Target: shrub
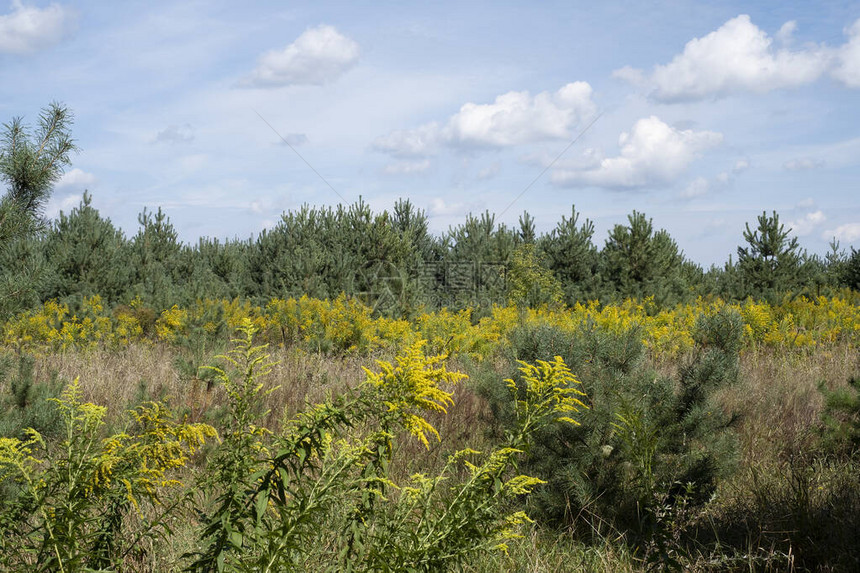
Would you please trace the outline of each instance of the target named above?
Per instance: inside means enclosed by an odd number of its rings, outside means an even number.
[[[511,333],[513,359],[535,360],[557,353],[580,374],[589,409],[579,416],[580,425],[551,425],[539,431],[523,469],[548,482],[529,498],[531,515],[548,523],[573,525],[582,517],[588,525],[585,536],[612,528],[656,551],[654,545],[672,523],[675,508],[703,504],[714,490],[716,475],[730,467],[734,443],[725,429],[729,421],[710,401],[715,390],[737,378],[737,359],[742,331],[740,318],[735,311],[725,310],[700,318],[692,335],[697,347],[676,381],[661,376],[644,365],[645,350],[640,328],[610,329],[586,321],[573,333],[546,325],[523,326]],[[511,403],[499,390],[496,383],[483,383],[479,389],[488,398],[503,428],[512,425]]]
[[[850,455],[860,450],[860,376],[849,379],[847,386],[833,391],[829,391],[821,385],[820,389],[825,397],[825,406],[822,415],[822,438],[826,451],[846,455]]]
[[[61,421],[56,415],[55,409],[48,400],[59,397],[62,386],[54,372],[48,380],[36,380],[34,373],[34,358],[28,355],[22,354],[15,356],[5,356],[0,359],[0,378],[5,378],[7,393],[0,398],[0,436],[24,438],[26,429],[31,428],[46,436],[55,437],[60,434]]]

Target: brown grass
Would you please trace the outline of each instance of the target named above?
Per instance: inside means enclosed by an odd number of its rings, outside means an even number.
[[[740,381],[736,386],[724,389],[718,398],[727,410],[740,415],[738,430],[744,465],[770,461],[800,453],[815,440],[815,429],[823,407],[823,397],[817,386],[822,383],[829,390],[846,386],[849,378],[860,371],[860,355],[854,346],[844,345],[810,354],[795,354],[777,353],[770,350],[751,350],[742,354]]]
[[[722,484],[712,515],[734,521],[730,513],[748,515],[764,503],[791,503],[793,466],[816,441],[816,427],[824,404],[818,385],[831,389],[845,386],[849,377],[860,375],[860,354],[855,346],[842,345],[809,353],[777,353],[766,349],[746,350],[741,358],[740,382],[720,392],[718,398],[725,409],[740,415],[737,426],[741,457],[737,474]],[[164,345],[139,344],[117,351],[66,352],[40,357],[36,363],[36,381],[49,380],[53,371],[65,382],[79,376],[85,399],[109,407],[110,422],[114,421],[143,394],[147,399],[167,397],[175,410],[187,414],[192,421],[204,419],[206,413],[225,404],[222,388],[209,389],[203,380],[183,380],[174,366],[178,350]],[[331,357],[292,348],[272,348],[273,371],[264,381],[268,387],[281,386],[267,396],[265,425],[274,430],[306,405],[359,384],[365,376],[362,366],[372,367],[372,360],[359,356]],[[451,453],[466,446],[487,450],[491,442],[484,434],[490,414],[486,402],[474,393],[467,381],[453,388],[455,402],[447,414],[428,417],[442,438],[427,450],[416,439],[399,438],[399,466],[392,477],[397,481],[416,471],[435,473]],[[640,571],[635,560],[620,546],[580,547],[545,532],[535,533],[511,545],[511,558],[494,557],[467,570],[478,571],[509,568],[521,571]],[[838,511],[835,487],[850,488],[853,479],[842,466],[821,464],[810,468],[808,480],[819,492],[809,500],[810,507]],[[767,564],[769,547],[754,545],[768,540],[750,538],[750,570],[791,570],[777,552],[772,566]],[[711,557],[701,556],[690,570],[718,570],[709,565]],[[664,373],[673,373],[678,365],[663,361],[655,365]],[[783,524],[778,514],[761,523]],[[751,482],[756,472],[763,481],[757,485]],[[192,541],[184,538],[185,551]],[[853,523],[845,516],[839,523]],[[773,491],[772,497],[763,497],[767,491]],[[460,369],[454,360],[451,369]]]

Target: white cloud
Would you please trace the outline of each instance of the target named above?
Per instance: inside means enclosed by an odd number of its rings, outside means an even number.
[[[97,180],[95,176],[78,168],[74,168],[63,174],[59,180],[54,186],[59,189],[66,188],[82,188],[94,184]]]
[[[832,72],[833,77],[844,83],[849,87],[856,88],[860,88],[860,18],[846,31],[849,37],[848,42],[839,48],[836,55],[836,64]]]
[[[45,216],[50,219],[57,218],[61,212],[69,213],[73,209],[77,207],[81,202],[83,198],[82,194],[73,193],[60,199],[56,196],[51,198],[45,208]]]
[[[412,161],[402,161],[387,165],[383,170],[384,173],[390,175],[404,175],[420,173],[426,171],[431,165],[429,159],[422,159],[424,160]]]
[[[813,82],[823,74],[830,65],[831,51],[822,47],[812,46],[793,51],[786,48],[774,49],[772,38],[752,23],[748,15],[740,15],[728,21],[718,29],[701,38],[695,38],[687,43],[682,53],[675,56],[670,63],[657,66],[649,77],[631,68],[623,68],[615,72],[616,76],[634,83],[644,83],[652,88],[655,99],[666,101],[691,100],[727,95],[736,91],[767,92],[775,89],[799,86]],[[786,44],[795,27],[789,22],[776,35]]]
[[[790,45],[792,41],[792,37],[797,28],[797,24],[796,21],[788,21],[783,24],[775,35],[778,42],[784,46]]]
[[[193,141],[195,137],[194,130],[190,124],[187,123],[182,125],[177,125],[173,124],[158,132],[156,136],[155,141],[159,143],[189,143]]]
[[[517,92],[513,91],[497,96],[492,104],[467,103],[442,126],[435,122],[426,124],[415,129],[394,131],[375,140],[373,148],[400,157],[419,157],[433,154],[439,145],[486,147],[504,147],[556,139],[567,139],[573,136],[573,128],[596,113],[596,107],[591,98],[593,88],[586,82],[572,82],[553,92],[544,91],[533,96],[527,91]]]
[[[435,149],[441,138],[441,132],[438,125],[434,122],[411,130],[396,130],[385,136],[380,136],[374,141],[373,146],[376,150],[384,152],[396,157],[423,157],[434,154]]]
[[[797,205],[798,208],[810,208],[814,206],[815,204],[814,200],[811,198],[807,198],[798,202]]]
[[[442,217],[462,216],[469,212],[479,210],[477,203],[456,202],[450,203],[440,197],[436,197],[431,200],[427,211],[431,216]]]
[[[692,199],[704,196],[712,192],[722,190],[732,185],[737,176],[747,170],[750,164],[747,159],[743,158],[736,161],[731,169],[720,172],[711,180],[701,176],[697,177],[690,182],[678,196],[682,199]]]
[[[687,186],[681,193],[681,198],[690,199],[703,196],[707,194],[710,188],[710,183],[705,177],[697,177],[687,185]]]
[[[0,53],[12,53],[19,54],[30,53],[57,44],[70,31],[74,24],[73,14],[67,9],[57,4],[52,4],[43,9],[25,5],[19,0],[13,0],[11,13],[0,16]]]
[[[842,224],[834,229],[826,230],[822,235],[822,239],[831,239],[835,237],[838,241],[850,244],[854,243],[860,239],[860,222]]]
[[[578,186],[591,185],[613,188],[632,188],[671,183],[705,150],[721,143],[722,135],[716,132],[706,131],[679,130],[668,125],[655,116],[638,120],[629,133],[622,133],[619,138],[620,155],[613,157],[605,158],[594,168],[579,170],[556,170],[551,180],[562,185]]]
[[[564,86],[554,93],[542,92],[533,97],[527,92],[511,92],[498,96],[492,104],[481,104],[467,103],[448,121],[446,139],[456,144],[502,147],[545,140],[570,138],[573,126],[595,113],[596,109],[591,99],[592,89],[587,82],[574,82]]]
[[[643,71],[627,65],[619,69],[613,71],[611,75],[615,78],[620,79],[636,86],[643,86],[647,84],[647,79]]]
[[[248,84],[260,87],[273,87],[291,85],[321,85],[338,78],[355,65],[359,57],[359,46],[355,41],[341,34],[332,26],[323,25],[307,30],[285,49],[269,51],[261,56],[258,65],[247,80]]]
[[[824,167],[826,163],[824,160],[806,157],[789,160],[782,165],[786,170],[793,171],[801,171],[817,169]]]
[[[819,210],[814,212],[808,213],[799,219],[793,221],[789,221],[786,226],[791,229],[794,234],[798,236],[805,236],[810,234],[818,227],[826,221],[826,217],[822,211]]]

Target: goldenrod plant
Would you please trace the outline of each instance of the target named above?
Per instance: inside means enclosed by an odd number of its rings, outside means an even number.
[[[203,424],[176,423],[166,405],[148,402],[131,413],[127,431],[108,436],[102,435],[106,408],[83,401],[80,383],[75,379],[55,402],[64,427],[58,444],[49,443],[37,431],[29,429],[24,438],[0,438],[0,479],[9,495],[0,510],[0,561],[5,569],[21,571],[78,571],[122,568],[124,561],[144,550],[144,539],[158,538],[170,533],[169,519],[182,501],[181,483],[175,474],[207,440],[215,437],[215,429]]]
[[[343,294],[332,301],[303,296],[298,299],[272,299],[264,308],[239,299],[227,300],[204,299],[186,308],[176,305],[163,311],[152,326],[155,336],[146,336],[145,310],[139,298],[110,314],[100,296],[83,297],[76,307],[51,299],[38,310],[26,311],[8,320],[3,327],[3,342],[13,348],[38,352],[85,348],[122,348],[140,341],[161,341],[178,347],[208,349],[227,343],[227,333],[248,318],[268,341],[283,346],[297,346],[326,355],[371,355],[379,351],[403,349],[421,337],[432,352],[462,355],[479,360],[505,350],[511,333],[517,326],[543,324],[573,335],[588,324],[607,332],[622,333],[634,328],[650,354],[673,360],[695,349],[693,331],[697,320],[729,308],[741,313],[744,349],[770,348],[804,352],[823,346],[860,341],[860,296],[847,290],[832,297],[788,297],[777,305],[751,299],[734,303],[700,298],[671,308],[660,307],[650,297],[640,301],[629,299],[617,304],[579,303],[570,308],[493,306],[480,318],[469,307],[455,312],[445,308],[437,311],[418,313],[410,320],[373,316],[367,307]]]
[[[366,369],[366,380],[352,391],[308,407],[286,423],[281,432],[272,435],[255,425],[253,412],[265,390],[259,379],[266,374],[267,360],[263,347],[253,345],[254,327],[246,321],[235,350],[224,358],[238,370],[235,378],[218,369],[229,396],[233,418],[220,449],[213,457],[206,486],[212,497],[211,510],[202,516],[201,548],[191,557],[190,571],[276,571],[305,570],[310,562],[315,569],[338,571],[435,571],[456,566],[480,551],[505,548],[505,542],[517,533],[517,526],[528,521],[523,513],[506,509],[513,500],[530,492],[541,480],[511,473],[517,456],[527,447],[531,434],[548,423],[572,423],[570,416],[583,406],[569,386],[575,380],[560,358],[551,363],[541,363],[525,379],[518,408],[523,421],[505,444],[483,456],[471,449],[455,453],[438,476],[413,475],[405,485],[394,482],[389,465],[402,435],[415,437],[426,447],[441,437],[425,415],[445,412],[454,401],[448,387],[466,376],[446,369],[443,356],[426,356],[419,340],[393,361],[377,361],[377,369]],[[327,531],[331,539],[320,542],[319,531]],[[456,478],[465,463],[466,482]]]

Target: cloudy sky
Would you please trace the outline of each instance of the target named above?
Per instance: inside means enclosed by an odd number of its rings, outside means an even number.
[[[487,209],[511,225],[528,209],[541,231],[548,231],[573,207],[597,224],[596,244],[602,245],[608,229],[636,209],[673,235],[688,256],[705,265],[724,262],[742,240],[743,224],[775,209],[809,251],[823,253],[835,235],[844,247],[860,245],[860,1],[694,2],[401,2],[107,2],[18,0],[0,6],[0,121],[20,116],[32,122],[49,101],[62,101],[75,112],[74,134],[82,151],[55,190],[50,214],[73,208],[87,188],[100,211],[133,236],[141,209],[163,207],[187,242],[202,236],[246,238],[275,223],[284,209],[355,202],[360,195],[376,210],[387,209],[401,196],[427,211],[435,233]]]

